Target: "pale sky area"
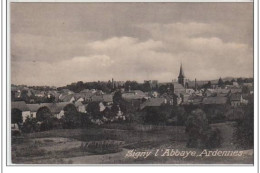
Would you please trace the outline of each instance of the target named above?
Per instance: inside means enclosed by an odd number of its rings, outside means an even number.
[[[205,80],[216,79],[220,77],[253,77],[253,3],[11,3],[11,82],[14,84],[63,86],[78,81],[109,81],[112,77],[116,80],[135,80],[139,82],[146,80],[159,80],[159,82],[169,82],[178,77],[180,64],[182,61],[185,76],[191,80]]]

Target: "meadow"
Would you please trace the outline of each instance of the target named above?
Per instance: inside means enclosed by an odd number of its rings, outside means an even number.
[[[188,148],[186,147],[187,137],[184,126],[156,126],[148,125],[126,124],[112,124],[104,126],[81,129],[60,129],[34,133],[24,134],[12,137],[12,162],[15,164],[101,164],[185,164],[240,164],[253,164],[253,150],[244,150],[242,157],[215,157],[211,156],[207,157],[158,157],[151,155],[146,158],[140,157],[136,158],[130,157],[126,157],[127,153],[132,150],[136,152],[151,152],[153,153],[157,150],[173,149],[181,151],[194,151],[198,153],[204,149]],[[214,128],[220,128],[223,140],[221,147],[217,150],[238,150],[232,141],[233,127],[233,122],[228,122],[210,125]]]

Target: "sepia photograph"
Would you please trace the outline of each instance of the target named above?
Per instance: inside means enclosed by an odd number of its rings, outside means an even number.
[[[94,165],[214,165],[254,165],[254,19],[254,2],[246,2],[10,2],[9,22],[10,36],[10,106],[9,111],[10,155],[11,165]]]

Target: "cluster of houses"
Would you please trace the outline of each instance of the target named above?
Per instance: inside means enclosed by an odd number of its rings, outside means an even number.
[[[122,98],[133,107],[130,108],[137,111],[142,110],[148,107],[158,107],[162,105],[175,105],[179,106],[196,105],[211,105],[215,106],[220,105],[229,105],[234,108],[247,104],[249,96],[253,94],[253,83],[245,83],[239,84],[234,82],[230,85],[218,86],[218,84],[211,84],[211,87],[205,87],[200,89],[199,88],[195,78],[195,82],[187,87],[187,82],[185,78],[183,70],[181,65],[178,80],[179,81],[171,83],[174,88],[170,88],[164,93],[159,93],[154,89],[148,92],[144,92],[140,90],[131,90],[130,88],[126,91],[122,86],[121,88]],[[23,86],[16,86],[12,85],[12,96],[16,101],[12,100],[11,109],[19,109],[22,113],[23,121],[28,117],[35,117],[38,110],[42,107],[47,107],[55,117],[60,118],[64,115],[64,107],[69,104],[74,104],[79,112],[86,113],[88,104],[93,102],[98,103],[100,112],[111,109],[113,102],[113,98],[116,91],[108,93],[104,93],[104,91],[95,89],[84,89],[80,92],[76,93],[67,89],[58,90],[55,88],[48,88],[43,91],[30,88]],[[156,80],[153,81],[144,81],[152,86],[150,88],[158,88],[159,84]],[[40,98],[51,99],[48,103],[43,102],[39,103],[35,103],[35,98]],[[25,96],[28,98],[27,102],[18,100]],[[243,92],[242,87],[247,87],[247,92]],[[119,107],[118,116],[122,116],[122,113]],[[112,78],[112,82],[114,86],[114,81]]]
[[[218,87],[213,89],[212,88],[196,90],[190,89],[186,89],[186,91],[178,93],[180,97],[182,97],[181,103],[185,105],[187,105],[191,104],[195,105],[204,104],[202,105],[215,104],[217,105],[222,104],[229,104],[233,107],[235,107],[239,106],[243,104],[247,104],[248,102],[248,95],[253,94],[253,90],[252,83],[250,83],[251,87],[250,93],[243,93],[242,90],[242,86],[237,86],[236,82],[235,81],[233,86],[230,85],[223,88]],[[245,84],[248,85],[250,84]]]
[[[161,94],[155,91],[148,92],[144,92],[140,90],[133,90],[127,91],[121,90],[122,98],[134,106],[138,110],[142,110],[147,107],[156,107],[160,106],[164,104],[173,105],[225,105],[229,104],[233,107],[237,107],[244,104],[248,103],[247,99],[249,94],[253,94],[253,90],[246,94],[242,92],[242,87],[235,82],[234,81],[233,85],[226,86],[223,88],[212,88],[196,90],[197,89],[186,88],[182,85],[178,83],[173,83],[174,91],[169,93],[168,92]],[[103,91],[94,89],[85,89],[78,93],[74,93],[74,92],[67,89],[64,89],[60,91],[55,90],[45,91],[37,97],[55,97],[54,101],[51,103],[26,103],[23,101],[16,101],[12,102],[11,107],[13,109],[15,108],[21,110],[23,119],[24,120],[28,117],[35,117],[38,110],[42,107],[47,107],[55,117],[60,118],[64,115],[64,107],[69,104],[74,104],[79,112],[86,113],[86,108],[89,103],[94,102],[99,102],[100,112],[108,108],[110,109],[113,103],[113,98],[115,91],[111,93],[104,93]],[[242,84],[250,88],[254,85],[251,83]],[[27,93],[34,93],[31,91]],[[18,93],[21,91],[17,91]]]

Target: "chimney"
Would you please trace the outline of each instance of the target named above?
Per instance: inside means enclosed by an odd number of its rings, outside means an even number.
[[[114,79],[112,77],[112,89],[114,89]]]

